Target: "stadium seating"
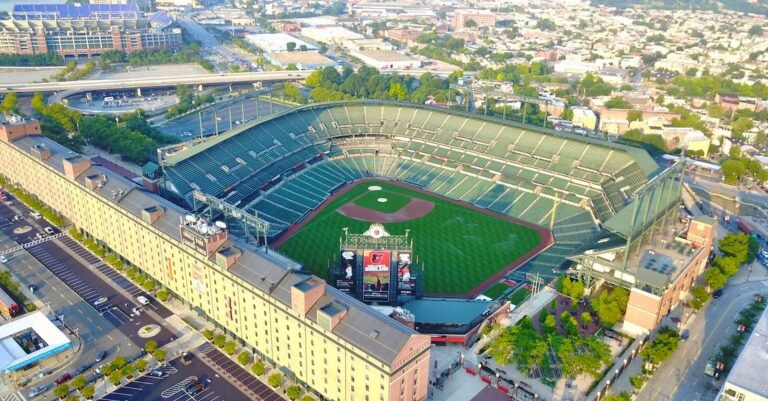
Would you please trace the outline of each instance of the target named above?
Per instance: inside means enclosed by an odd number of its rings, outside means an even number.
[[[378,102],[314,104],[281,113],[266,121],[239,126],[236,133],[212,146],[194,147],[181,157],[163,166],[165,177],[176,199],[189,199],[194,189],[225,198],[229,202],[258,213],[273,224],[272,234],[276,234],[300,220],[340,187],[363,177],[383,177],[410,183],[441,195],[546,226],[553,222],[557,244],[531,263],[543,265],[560,260],[589,236],[596,223],[606,220],[620,210],[634,191],[648,181],[648,177],[630,152],[616,146],[541,132],[536,128],[505,125],[493,120],[431,108]],[[279,184],[261,188],[276,177]]]

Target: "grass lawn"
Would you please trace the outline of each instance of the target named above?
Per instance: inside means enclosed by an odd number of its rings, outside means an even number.
[[[508,299],[512,304],[517,305],[521,304],[530,294],[530,289],[529,291],[527,287],[523,287],[519,288],[511,294],[508,298]]]
[[[384,213],[393,213],[399,210],[411,201],[411,197],[405,194],[390,191],[382,189],[381,191],[366,191],[353,201],[356,205]],[[382,198],[386,199],[386,202],[380,202],[381,197]],[[364,187],[372,186],[370,184]]]
[[[423,281],[425,293],[465,294],[540,244],[541,240],[536,230],[466,207],[424,193],[383,182],[363,182],[337,198],[296,233],[279,247],[279,251],[303,263],[306,269],[323,278],[328,278],[329,267],[338,265],[340,239],[343,235],[342,228],[349,227],[350,233],[362,233],[369,227],[369,223],[345,217],[336,211],[342,205],[362,199],[371,199],[367,187],[374,185],[382,186],[382,191],[374,191],[373,202],[385,192],[388,199],[398,199],[392,204],[408,201],[412,196],[435,202],[434,210],[423,217],[403,222],[385,224],[385,229],[392,234],[401,235],[408,228],[414,245],[414,261],[424,269]]]
[[[501,296],[504,292],[510,288],[508,285],[500,282],[498,282],[486,290],[483,295],[494,300]]]

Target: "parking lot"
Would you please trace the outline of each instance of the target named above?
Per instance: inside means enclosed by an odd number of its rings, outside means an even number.
[[[253,399],[231,384],[198,358],[192,357],[189,365],[182,364],[181,359],[175,359],[161,368],[165,377],[158,377],[151,374],[145,375],[122,387],[116,391],[99,399],[105,401],[143,401],[148,400],[189,401],[244,401]],[[197,380],[205,386],[203,390],[191,396],[184,388],[193,380]]]
[[[162,346],[168,342],[173,334],[163,327],[164,319],[172,315],[168,309],[159,304],[149,295],[116,272],[78,243],[68,237],[63,236],[59,245],[58,240],[43,241],[25,249],[31,255],[123,333],[141,346],[145,340],[138,337],[137,332],[141,327],[152,324],[160,326],[160,332],[152,338]],[[14,210],[5,205],[0,206],[0,216],[5,217],[10,223],[1,228],[4,234],[12,238],[20,244],[36,240],[38,230],[34,227],[35,223],[45,227],[50,225],[45,220],[30,218],[30,210],[24,205],[11,199]],[[144,295],[150,300],[150,304],[141,307],[146,311],[153,312],[136,315],[132,309],[138,305],[137,295]],[[33,227],[32,231],[19,235],[17,229],[23,226]],[[78,317],[64,315],[65,322],[69,323],[68,317],[74,322]],[[129,297],[117,290],[113,285],[127,291]],[[105,296],[106,301],[96,301]],[[76,254],[80,259],[73,256],[70,252]],[[20,218],[15,218],[18,210]]]
[[[216,370],[225,374],[244,392],[250,396],[252,400],[269,401],[283,401],[282,397],[264,383],[256,378],[243,367],[218,350],[209,343],[205,343],[196,349],[196,355],[203,359],[215,368]]]

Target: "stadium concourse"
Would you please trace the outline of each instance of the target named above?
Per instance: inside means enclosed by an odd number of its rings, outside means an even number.
[[[568,255],[591,237],[599,225],[610,219],[629,201],[634,190],[644,185],[660,168],[645,151],[470,114],[423,106],[373,101],[316,104],[297,108],[245,124],[203,143],[163,149],[161,161],[165,178],[161,185],[166,196],[189,207],[193,207],[192,193],[196,190],[216,196],[270,222],[270,236],[274,237],[303,220],[341,188],[357,180],[374,177],[404,182],[445,197],[462,201],[550,229],[556,243],[517,270],[550,273],[563,265]],[[238,225],[232,220],[229,228],[237,235]]]

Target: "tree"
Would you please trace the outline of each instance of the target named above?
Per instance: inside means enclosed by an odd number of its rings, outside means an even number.
[[[125,366],[127,365],[127,359],[124,357],[118,357],[113,360],[111,364],[114,369],[120,369]]]
[[[579,280],[573,280],[570,278],[565,276],[561,276],[556,283],[556,287],[558,291],[571,298],[574,302],[584,296],[584,287],[583,283]]]
[[[300,401],[314,401],[316,400],[312,397],[308,395],[304,395],[306,396],[302,397]]]
[[[238,356],[238,361],[242,366],[248,365],[251,361],[251,354],[247,351],[242,351]]]
[[[586,326],[589,326],[593,321],[592,317],[590,313],[585,311],[584,313],[583,311],[580,318],[582,323],[583,324]]]
[[[168,300],[170,296],[171,292],[167,289],[163,288],[157,292],[157,297],[160,301],[164,302]]]
[[[167,354],[165,350],[161,349],[157,349],[153,354],[154,358],[161,362],[165,361]]]
[[[139,371],[140,372],[144,372],[148,364],[148,361],[145,359],[139,359],[135,361],[134,364],[135,369]]]
[[[230,341],[226,343],[225,344],[223,348],[223,349],[226,354],[230,356],[234,355],[236,351],[236,345],[234,341]]]
[[[125,377],[132,378],[137,370],[135,365],[133,364],[128,364],[122,368],[121,372]]]
[[[658,365],[669,357],[677,348],[680,338],[678,332],[668,326],[664,326],[659,330],[655,339],[645,348],[641,350],[640,355],[644,360],[654,365]]]
[[[629,122],[636,121],[642,121],[643,115],[642,111],[632,109],[634,110],[629,110],[628,114],[627,115],[627,119]]]
[[[716,268],[711,268],[706,271],[704,275],[704,279],[708,286],[712,289],[717,289],[723,287],[729,277],[724,276],[720,270]]]
[[[748,34],[752,36],[758,36],[763,34],[763,30],[762,26],[758,25],[752,25],[748,31]]]
[[[144,348],[147,352],[147,353],[151,354],[158,348],[158,344],[157,341],[151,340],[146,342]]]
[[[619,322],[623,317],[629,297],[627,290],[620,287],[616,287],[611,291],[606,290],[601,292],[597,298],[591,300],[592,309],[596,311],[601,322],[606,325],[612,326]]]
[[[251,367],[251,371],[257,376],[261,376],[266,372],[266,368],[264,362],[260,361],[256,361]]]
[[[86,399],[90,399],[93,398],[95,391],[95,387],[91,385],[91,386],[84,387],[80,392],[82,396]]]
[[[289,71],[297,71],[298,69],[297,65],[293,63],[291,63],[287,65],[286,70]]]
[[[754,122],[752,118],[746,117],[740,117],[731,122],[732,134],[735,137],[742,137],[744,132],[751,130],[754,126]]]
[[[746,172],[746,168],[742,162],[738,160],[725,160],[721,165],[722,172],[725,183],[735,185],[738,181]]]
[[[699,310],[703,305],[709,299],[710,295],[704,287],[699,286],[692,288],[691,293],[692,299],[690,303],[695,310]]]
[[[749,250],[750,235],[742,232],[737,234],[729,233],[718,241],[718,246],[719,250],[728,256],[735,258],[735,263],[738,265],[747,262]]]
[[[66,384],[62,384],[57,386],[53,389],[53,394],[58,398],[63,398],[68,394],[69,394],[70,390],[69,386]]]
[[[19,114],[18,99],[16,93],[12,92],[6,94],[0,106],[0,111],[6,114]]]
[[[621,97],[613,97],[604,103],[604,107],[611,109],[631,109],[632,105],[623,98]]]
[[[282,375],[279,373],[274,373],[268,377],[268,383],[271,387],[276,388],[280,386],[282,382]]]
[[[556,332],[557,328],[557,323],[556,319],[553,315],[549,314],[547,314],[545,319],[542,325],[542,329],[545,334],[553,334]]]
[[[79,375],[72,379],[71,384],[75,389],[80,390],[85,387],[86,383],[87,385],[87,380],[81,375]]]
[[[698,71],[698,69],[694,67],[692,67],[687,70],[685,74],[688,77],[694,77],[697,75]]]
[[[216,335],[213,341],[214,345],[215,345],[219,348],[223,348],[226,343],[226,336],[222,334],[217,334],[219,335]]]
[[[208,329],[204,329],[202,333],[203,336],[206,340],[211,341],[214,337],[215,333],[212,330]]]
[[[297,386],[298,385],[295,385],[288,387],[286,394],[290,400],[297,400],[301,393],[301,387]]]
[[[297,45],[296,44],[296,43],[291,41],[286,43],[286,48],[288,52],[290,52],[294,51]]]
[[[638,390],[641,389],[644,384],[646,379],[644,374],[643,373],[639,373],[630,377],[630,383],[633,387],[634,388]]]
[[[121,383],[123,376],[123,374],[121,370],[114,370],[108,377],[109,382],[114,385],[116,386]]]
[[[477,22],[473,19],[469,19],[464,22],[464,27],[472,29],[472,28],[476,28],[478,26]]]
[[[602,398],[602,401],[631,401],[632,399],[630,395],[626,392],[622,392],[619,394],[612,394]]]
[[[570,107],[566,107],[563,112],[561,116],[561,118],[565,119],[566,120],[572,120],[573,118],[573,111]]]

